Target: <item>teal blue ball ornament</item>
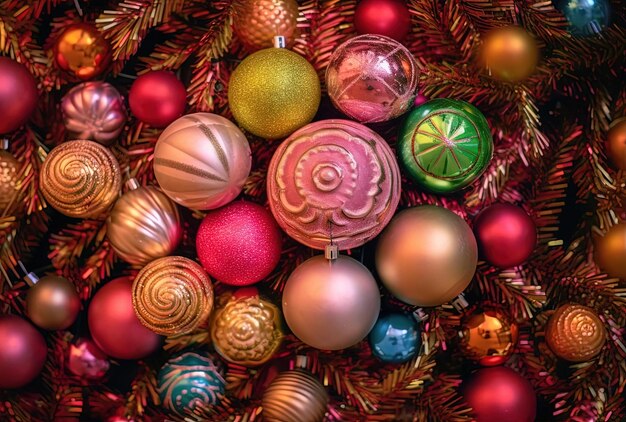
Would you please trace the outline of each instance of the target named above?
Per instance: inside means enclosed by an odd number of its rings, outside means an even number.
[[[410,316],[398,313],[392,313],[379,318],[369,335],[369,341],[373,355],[382,361],[388,363],[400,363],[408,361],[417,354],[421,346],[420,331],[416,320]]]
[[[570,30],[573,35],[591,35],[599,33],[608,26],[610,19],[610,0],[560,0],[558,3],[558,8],[567,19],[570,25]]]
[[[180,415],[184,415],[198,409],[218,404],[225,391],[225,381],[218,369],[207,355],[198,353],[186,352],[171,359],[162,367],[158,375],[158,390],[162,405],[172,411]]]

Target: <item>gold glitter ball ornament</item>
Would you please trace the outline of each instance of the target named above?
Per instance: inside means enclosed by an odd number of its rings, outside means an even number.
[[[84,140],[78,140],[62,143],[51,150],[44,161],[40,174],[40,188],[45,199],[52,207],[66,216],[78,218],[96,218],[109,208],[117,198],[121,187],[121,173],[119,165],[116,159],[109,149],[95,142]]]
[[[594,310],[585,306],[577,304],[563,304],[551,316],[547,324],[545,335],[546,341],[551,350],[560,358],[573,362],[586,362],[599,354],[606,341],[606,335],[604,325]]]
[[[328,395],[321,383],[309,373],[300,369],[280,373],[269,385],[262,398],[263,420],[270,422],[321,422],[324,418],[328,403]]]
[[[58,37],[54,45],[54,58],[57,65],[64,71],[78,79],[87,80],[100,75],[106,68],[111,60],[111,47],[109,43],[95,27],[86,23],[76,23],[68,26]]]
[[[280,346],[283,336],[281,325],[280,311],[274,304],[259,297],[258,292],[255,288],[243,288],[232,294],[223,295],[222,301],[226,303],[214,312],[211,322],[211,336],[216,351],[225,359],[231,362],[246,366],[255,366],[260,365],[268,361]]]
[[[516,323],[514,322],[503,312],[497,309],[488,309],[482,310],[476,309],[469,312],[462,321],[462,330],[459,332],[461,348],[466,356],[484,366],[493,366],[503,364],[511,354],[517,342],[518,336],[518,328]]]
[[[620,278],[626,281],[626,223],[621,223],[611,227],[606,233],[604,237],[596,239],[595,252],[595,259],[601,269],[611,276]]]
[[[260,49],[272,47],[275,36],[284,36],[287,48],[291,47],[298,35],[297,20],[299,12],[297,2],[293,0],[239,0],[234,2],[233,28],[236,35],[248,50],[252,52]]]
[[[232,113],[239,125],[253,134],[264,138],[273,139],[285,137],[311,121],[317,112],[321,97],[320,82],[315,69],[301,56],[288,50],[279,48],[267,48],[259,51],[245,58],[233,72],[229,83],[228,98]]]
[[[132,300],[136,315],[142,324],[157,334],[168,335],[187,333],[193,330],[208,318],[212,310],[214,297],[212,284],[209,277],[199,264],[187,258],[176,256],[169,256],[152,261],[141,270],[134,280],[132,288]]]
[[[19,164],[16,158],[6,150],[0,149],[0,214],[13,202],[15,201],[14,196],[16,196],[16,186],[18,179],[18,172]]]

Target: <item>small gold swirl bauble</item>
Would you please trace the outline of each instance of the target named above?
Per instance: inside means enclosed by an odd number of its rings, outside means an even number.
[[[179,215],[176,205],[163,193],[153,187],[139,187],[125,193],[116,203],[107,220],[107,236],[115,252],[125,261],[131,264],[143,265],[155,259],[169,255],[176,247],[180,240],[182,232]]]
[[[199,264],[187,258],[176,256],[171,256],[158,259],[145,266],[139,273],[133,282],[132,291],[132,299],[135,312],[143,325],[158,334],[165,335],[172,335],[190,332],[207,319],[212,309],[213,303],[213,289],[209,277]]]
[[[255,288],[244,288],[227,298],[224,298],[225,304],[214,313],[211,322],[211,337],[216,351],[225,359],[231,362],[246,366],[253,366],[260,365],[268,361],[279,347],[283,337],[279,308],[270,302],[260,298]]]
[[[306,371],[298,369],[281,373],[274,379],[266,390],[262,398],[263,420],[270,422],[321,422],[324,418],[328,403],[328,395],[320,382]]]
[[[297,21],[299,12],[297,2],[293,0],[238,0],[233,3],[233,28],[236,35],[248,50],[253,52],[260,49],[272,47],[275,35],[285,37],[286,47],[291,48],[298,34]]]
[[[76,140],[63,143],[52,149],[44,161],[40,174],[40,187],[44,197],[52,207],[66,216],[78,218],[91,218],[96,217],[109,208],[117,198],[121,185],[120,167],[114,155],[105,147],[93,141],[81,140]]]
[[[606,335],[604,325],[594,310],[585,306],[577,304],[564,304],[558,308],[550,318],[547,325],[545,335],[546,341],[551,350],[560,358],[573,362],[586,362],[599,354],[606,341]]]
[[[19,164],[15,157],[7,151],[0,149],[0,215],[8,207],[11,202],[15,201],[14,197],[16,194],[16,186],[18,179],[18,172]]]

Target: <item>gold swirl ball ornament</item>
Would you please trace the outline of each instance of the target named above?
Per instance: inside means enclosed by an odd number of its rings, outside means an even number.
[[[63,143],[52,149],[44,161],[40,174],[40,188],[45,199],[52,207],[66,216],[78,218],[91,218],[96,217],[109,208],[117,198],[121,187],[121,173],[119,165],[113,154],[105,147],[93,141],[77,140]]]
[[[300,369],[280,373],[271,383],[265,392],[262,399],[263,415],[263,420],[270,422],[322,422],[326,412],[329,398],[326,391],[319,381],[309,373]]]
[[[225,303],[214,313],[211,323],[211,336],[216,351],[225,359],[231,362],[246,366],[253,366],[260,365],[268,361],[280,346],[283,336],[281,325],[280,311],[274,304],[259,297],[258,292],[255,288],[243,288],[228,297],[223,297]]]
[[[132,299],[135,312],[142,324],[157,334],[168,335],[187,333],[193,330],[208,318],[213,306],[213,289],[209,277],[199,264],[187,258],[176,256],[171,256],[158,259],[145,266],[139,273],[133,282],[132,291]]]
[[[606,341],[606,335],[604,325],[594,310],[585,306],[577,304],[564,304],[558,308],[550,318],[547,325],[545,335],[546,341],[551,350],[560,358],[573,362],[586,362],[599,354]]]

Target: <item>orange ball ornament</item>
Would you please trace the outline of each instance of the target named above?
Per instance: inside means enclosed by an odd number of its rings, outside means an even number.
[[[606,335],[604,325],[594,310],[582,305],[569,303],[560,306],[549,319],[545,334],[546,341],[551,350],[560,358],[573,362],[586,362],[599,354],[606,341]]]
[[[613,122],[607,135],[606,150],[608,156],[616,167],[622,170],[626,170],[626,117],[625,117]]]
[[[518,329],[517,324],[510,319],[505,313],[497,309],[487,309],[483,310],[474,310],[466,315],[462,322],[462,328],[459,334],[461,339],[460,344],[464,354],[469,358],[479,363],[484,366],[493,366],[503,364],[511,354],[517,342],[518,336]]]
[[[233,19],[233,28],[236,35],[242,42],[248,51],[252,52],[266,48],[273,47],[274,36],[281,36],[285,38],[286,47],[290,49],[298,35],[297,20],[299,12],[297,2],[293,0],[238,0],[233,5],[234,12]]]
[[[626,279],[626,223],[623,223],[612,226],[603,237],[596,240],[595,259],[598,265],[610,276]]]
[[[534,70],[538,61],[539,53],[537,45],[533,37],[522,28],[514,26],[498,28],[489,32],[486,37],[482,49],[482,56],[484,65],[488,68],[491,75],[498,79],[510,82],[518,82],[530,76]]]
[[[55,62],[60,68],[76,78],[82,80],[89,80],[103,73],[111,60],[111,48],[109,43],[95,27],[89,24],[83,23],[77,23],[68,26],[59,36],[54,45],[53,49]]]

